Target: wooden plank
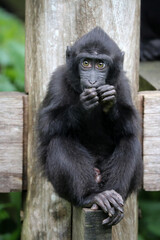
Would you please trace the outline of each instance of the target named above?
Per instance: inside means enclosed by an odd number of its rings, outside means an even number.
[[[160,158],[160,136],[158,137],[144,137],[143,146],[143,150],[144,148],[143,152],[144,156],[149,155],[147,156],[152,155],[159,155]]]
[[[160,91],[153,91],[153,93],[143,95],[145,96],[144,103],[145,108],[144,109],[144,114],[160,114],[160,105],[157,103],[160,103]]]
[[[74,222],[72,224],[73,227],[72,232],[72,239],[81,240],[98,240],[96,239],[105,240],[110,240],[112,239],[111,234],[111,228],[108,228],[104,225],[102,225],[102,221],[106,218],[106,214],[100,210],[92,210],[88,208],[83,208],[83,209],[74,207],[73,210],[73,220]],[[76,218],[76,222],[75,220]]]
[[[149,113],[144,115],[144,137],[160,137],[160,113],[158,114],[159,113],[151,114]],[[158,104],[160,109],[160,103],[157,102],[157,106]]]
[[[160,191],[160,156],[158,155],[152,155],[148,156],[144,156],[144,186],[143,186],[146,191]]]
[[[150,92],[144,93],[144,117],[143,121],[144,125],[143,124],[144,132],[143,149],[144,171],[144,181],[143,185],[145,190],[150,191],[156,191],[160,190],[160,170],[159,172],[160,166],[160,91],[154,91]]]
[[[8,192],[18,190],[22,190],[22,174],[23,152],[23,98],[24,94],[16,93],[6,93],[2,92],[4,93],[0,93],[0,192]]]

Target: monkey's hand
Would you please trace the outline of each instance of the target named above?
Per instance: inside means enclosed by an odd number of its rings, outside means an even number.
[[[115,86],[109,85],[104,85],[99,87],[98,86],[97,91],[98,95],[100,99],[101,104],[102,104],[103,110],[106,114],[110,109],[115,103],[116,101],[116,91],[114,87]]]
[[[108,190],[110,191],[105,191],[96,195],[94,198],[94,203],[100,207],[106,214],[107,212],[109,217],[103,220],[102,224],[106,224],[109,226],[115,225],[116,224],[120,222],[124,215],[124,213],[123,209],[124,203],[122,198],[120,194],[113,190]],[[93,207],[92,205],[92,209],[96,209]]]
[[[99,99],[97,95],[98,95],[96,89],[97,88],[92,88],[88,89],[85,89],[80,95],[80,100],[84,109],[87,110],[91,110],[95,108],[99,103],[98,99],[99,101]]]

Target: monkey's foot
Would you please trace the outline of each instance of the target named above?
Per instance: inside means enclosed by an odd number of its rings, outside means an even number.
[[[96,195],[94,198],[94,203],[92,207],[92,209],[97,209],[97,205],[106,213],[108,213],[109,217],[103,220],[102,224],[107,224],[108,226],[117,224],[123,217],[124,213],[123,209],[124,203],[122,198],[120,194],[113,190],[108,190],[110,191],[105,191]]]
[[[118,224],[123,218],[124,217],[124,213],[121,212],[117,210],[116,212],[115,210],[115,214],[111,217],[109,217],[103,220],[102,223],[103,224],[107,224],[107,226],[110,226]]]

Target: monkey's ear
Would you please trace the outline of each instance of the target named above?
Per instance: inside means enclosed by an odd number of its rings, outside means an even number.
[[[71,47],[69,46],[67,46],[66,53],[66,61],[68,61],[71,55]]]

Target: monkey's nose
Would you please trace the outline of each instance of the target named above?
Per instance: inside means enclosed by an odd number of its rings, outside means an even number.
[[[93,85],[94,84],[98,81],[96,80],[89,80],[89,83]]]

